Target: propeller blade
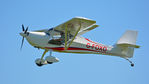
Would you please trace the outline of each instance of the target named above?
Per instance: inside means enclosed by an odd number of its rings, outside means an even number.
[[[27,27],[24,33],[26,34],[28,30],[28,27]]]
[[[22,23],[22,31],[25,31],[24,26]]]
[[[23,45],[24,41],[24,37],[23,37],[20,50],[22,50]]]

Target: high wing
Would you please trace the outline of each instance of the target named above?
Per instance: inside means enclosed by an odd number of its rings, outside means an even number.
[[[65,42],[65,49],[67,49],[71,44],[77,35],[81,35],[91,30],[96,28],[97,27],[99,26],[97,24],[96,26],[96,21],[81,17],[77,17],[73,18],[69,20],[64,23],[57,26],[53,28],[49,29],[36,30],[36,32],[49,32],[51,37],[56,36],[54,35],[59,35],[60,32],[64,34],[64,38],[63,39]]]
[[[99,26],[97,24],[96,26],[96,21],[81,17],[76,17],[74,18],[73,18],[70,20],[66,22],[55,27],[54,26],[54,30],[55,30],[59,31],[64,32],[65,36],[65,49],[67,49],[71,44],[77,35],[80,35],[86,33],[86,32],[91,30]]]
[[[96,23],[96,21],[81,17],[76,17],[74,18],[73,18],[70,20],[66,22],[55,27],[54,30],[57,30],[65,32],[65,28],[67,27],[67,31],[70,31],[70,34],[74,35],[79,28],[79,31],[81,31],[90,26]],[[67,26],[66,27],[66,25],[67,25]]]
[[[96,28],[97,27],[99,27],[99,25],[94,24],[90,26],[79,31],[78,34],[79,35],[81,35],[87,32]],[[46,32],[50,29],[43,29],[41,30],[33,30],[36,32]]]
[[[98,27],[100,26],[98,25],[94,24],[86,28],[84,28],[84,29],[79,31],[78,34],[79,35],[81,35],[85,33]]]

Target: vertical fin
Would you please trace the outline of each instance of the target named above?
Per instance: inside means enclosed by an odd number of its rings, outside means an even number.
[[[140,48],[138,47],[140,46],[136,45],[136,41],[138,32],[136,31],[131,30],[127,30],[122,37],[118,40],[116,44],[118,45],[129,46],[136,48]]]
[[[121,50],[121,52],[120,52],[123,56],[125,58],[129,58],[133,57],[134,49],[134,48],[138,48],[141,46],[136,45],[136,41],[138,32],[136,31],[131,30],[127,30],[122,37],[118,40],[116,44]]]

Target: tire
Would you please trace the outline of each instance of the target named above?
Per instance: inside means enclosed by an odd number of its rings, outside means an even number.
[[[53,62],[49,62],[47,61],[48,64],[53,64]]]
[[[36,63],[36,65],[40,67],[44,65],[40,63]]]

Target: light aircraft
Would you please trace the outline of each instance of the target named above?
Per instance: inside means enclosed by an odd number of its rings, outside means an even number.
[[[131,66],[135,66],[134,65],[129,59],[129,58],[133,57],[134,49],[134,48],[138,48],[141,46],[136,45],[137,31],[129,30],[127,30],[121,38],[113,45],[112,46],[106,45],[99,43],[93,41],[83,37],[81,35],[91,30],[92,30],[99,26],[97,24],[96,26],[96,21],[82,17],[75,17],[55,27],[49,29],[45,29],[33,31],[28,31],[28,26],[25,30],[24,25],[22,25],[22,30],[24,31],[19,34],[24,38],[22,39],[21,50],[22,48],[25,37],[27,41],[28,41],[30,45],[34,46],[36,48],[40,49],[44,49],[44,51],[41,57],[41,58],[35,60],[35,63],[39,66],[50,64],[54,63],[59,62],[59,59],[53,56],[52,55],[52,51],[66,53],[70,53],[89,54],[99,54],[106,55],[117,56],[123,58],[127,60],[131,63]],[[48,56],[44,59],[45,54],[49,51],[49,56]]]

